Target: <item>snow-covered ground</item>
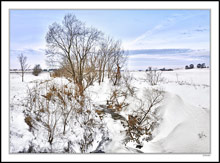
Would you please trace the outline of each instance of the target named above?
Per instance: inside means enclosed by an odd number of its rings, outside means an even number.
[[[163,80],[164,81],[155,86],[151,86],[146,82],[143,79],[145,72],[131,72],[131,75],[135,78],[131,81],[131,85],[134,86],[138,97],[141,97],[143,101],[144,99],[142,95],[145,88],[158,87],[162,88],[165,92],[164,100],[160,105],[158,111],[160,122],[158,126],[153,132],[153,139],[150,141],[144,141],[141,149],[136,148],[137,143],[129,142],[125,145],[123,143],[125,136],[125,132],[120,120],[114,120],[110,114],[106,114],[103,118],[103,124],[105,124],[105,129],[108,133],[108,138],[111,140],[101,150],[107,153],[188,153],[210,153],[210,73],[210,69],[193,69],[191,70],[183,70],[167,71],[162,73]],[[24,122],[24,100],[27,95],[27,88],[34,86],[34,81],[54,80],[52,82],[63,83],[67,82],[67,80],[63,78],[50,78],[49,73],[43,72],[38,77],[34,76],[30,73],[25,74],[24,78],[25,82],[21,83],[21,78],[19,74],[15,73],[10,73],[10,152],[13,153],[21,152],[29,147],[31,142],[33,140],[40,145],[43,143],[47,146],[45,142],[40,142],[33,135],[28,129],[28,125]],[[87,89],[86,92],[96,106],[105,105],[108,98],[113,87],[106,78],[105,82],[100,84],[96,83]],[[132,109],[135,110],[136,102],[128,99],[130,104],[126,111],[124,110],[119,114],[125,117],[130,113]],[[98,145],[101,138],[101,134],[96,134],[97,144]],[[96,147],[91,147],[91,151],[95,151]]]

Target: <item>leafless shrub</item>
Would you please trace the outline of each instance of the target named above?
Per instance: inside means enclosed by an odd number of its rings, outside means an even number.
[[[207,137],[204,133],[203,131],[198,134],[198,135],[200,139],[205,138],[203,137]]]
[[[57,77],[66,77],[67,79],[71,78],[70,72],[69,74],[67,70],[65,69],[67,68],[62,67],[63,68],[60,68],[56,70],[55,69],[52,73],[51,71],[50,77],[56,78]]]
[[[162,77],[162,72],[154,70],[149,70],[151,71],[146,71],[145,77],[145,81],[149,83],[149,84],[153,86],[156,85],[164,80]]]
[[[131,83],[134,78],[133,78],[129,72],[124,72],[122,76],[123,83],[125,87],[125,89],[126,87],[131,96],[134,96],[135,94],[135,89],[134,85],[133,87]]]
[[[82,113],[82,117],[84,117],[80,119],[79,122],[80,123],[83,130],[82,137],[83,135],[82,139],[79,140],[78,143],[80,146],[80,150],[82,153],[86,153],[88,150],[90,146],[92,146],[95,140],[95,136],[97,132],[98,129],[100,133],[101,128],[103,128],[104,127],[101,122],[100,119],[96,119],[95,116],[94,112],[89,109],[85,112]]]
[[[122,110],[126,110],[130,102],[128,101],[129,97],[134,97],[135,95],[135,86],[134,88],[131,84],[131,80],[132,82],[133,78],[129,72],[125,72],[121,77],[122,78],[118,84],[119,85],[114,85],[110,93],[110,97],[108,99],[106,104],[107,108],[107,109],[111,109],[114,112],[121,112]]]
[[[40,68],[40,64],[38,64],[34,66],[32,74],[35,76],[38,76],[42,71],[41,66]]]
[[[63,124],[63,132],[61,132],[65,135],[67,123],[69,117],[71,113],[75,106],[72,93],[70,88],[66,89],[66,85],[62,86],[63,87],[58,87],[54,84],[51,84],[47,82],[46,83],[40,84],[36,83],[36,84],[33,88],[29,89],[28,88],[27,106],[24,112],[25,114],[25,121],[28,125],[30,129],[33,133],[38,132],[38,128],[40,128],[47,132],[47,140],[50,144],[52,148],[52,146],[55,136],[60,134],[60,130],[58,130],[58,124],[61,128],[61,124]]]
[[[119,112],[124,108],[129,105],[126,101],[127,99],[128,93],[125,91],[121,90],[117,88],[115,89],[113,89],[111,93],[110,97],[107,101],[107,108],[112,110],[113,111]]]
[[[127,126],[126,132],[129,137],[129,141],[130,140],[137,142],[139,144],[140,144],[142,140],[139,139],[142,137],[144,137],[146,141],[148,141],[152,139],[152,132],[154,129],[157,124],[158,126],[158,119],[156,115],[157,108],[158,106],[162,101],[164,97],[163,92],[162,90],[154,89],[150,90],[146,89],[144,92],[144,99],[145,97],[146,101],[139,99],[139,106],[132,114],[128,115]]]
[[[35,135],[39,135],[39,132],[47,133],[46,139],[49,143],[51,147],[51,152],[55,152],[52,149],[52,145],[59,139],[64,136],[67,141],[70,141],[76,144],[79,144],[81,153],[84,153],[88,151],[89,147],[93,145],[95,138],[96,133],[102,128],[102,123],[97,114],[92,106],[91,102],[89,98],[85,96],[82,97],[79,90],[76,91],[79,87],[68,86],[67,84],[60,84],[62,85],[55,84],[50,81],[49,82],[37,83],[33,87],[28,89],[28,95],[26,100],[27,102],[26,107],[24,111],[25,117],[25,121],[29,127],[31,132]],[[80,136],[81,138],[73,140],[69,139],[67,135],[76,134],[73,132],[76,126],[81,129]]]

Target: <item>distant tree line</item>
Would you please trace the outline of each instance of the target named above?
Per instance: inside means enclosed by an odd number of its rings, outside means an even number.
[[[156,70],[165,71],[172,71],[174,70],[170,68],[168,69],[164,67],[165,68],[158,69]],[[149,67],[149,68],[144,71],[152,71],[152,67]],[[139,71],[140,71],[140,70],[139,69]]]
[[[199,64],[201,63],[197,64],[197,68],[206,68],[206,67],[205,63]],[[190,64],[189,66],[187,65],[186,64],[185,69],[193,69],[194,68],[194,64]]]
[[[203,64],[197,64],[197,68],[206,68],[206,67],[205,63],[201,63]]]

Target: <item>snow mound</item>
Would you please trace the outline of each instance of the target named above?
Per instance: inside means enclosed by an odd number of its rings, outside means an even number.
[[[156,132],[155,137],[151,143],[144,143],[146,144],[142,150],[145,152],[149,150],[149,146],[160,146],[160,150],[156,152],[160,152],[162,151],[166,153],[209,153],[210,151],[209,143],[210,138],[209,131],[209,111],[202,108],[190,105],[184,102],[181,97],[177,95],[168,93],[163,107],[160,110],[160,115],[162,118],[160,125]]]

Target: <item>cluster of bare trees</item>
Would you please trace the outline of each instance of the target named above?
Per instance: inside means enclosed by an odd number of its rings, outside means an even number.
[[[106,38],[103,33],[95,28],[88,27],[80,21],[72,14],[68,14],[63,18],[62,24],[54,23],[49,26],[49,30],[46,36],[47,48],[46,53],[48,57],[48,61],[54,65],[64,68],[70,75],[74,83],[78,86],[82,93],[84,90],[96,80],[100,82],[104,82],[105,72],[108,72],[108,78],[114,78],[114,84],[116,85],[120,77],[120,70],[123,65],[125,61],[124,53],[121,47],[120,41],[115,41],[111,38],[108,37]]]
[[[109,36],[101,41],[100,48],[98,52],[99,60],[98,66],[99,68],[99,75],[98,79],[99,83],[104,81],[105,74],[106,70],[108,74],[108,78],[115,79],[114,81],[113,79],[113,84],[116,85],[120,77],[120,68],[124,66],[123,65],[125,62],[124,51],[121,49],[121,45],[120,41],[115,41],[111,38]]]

